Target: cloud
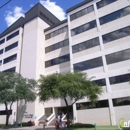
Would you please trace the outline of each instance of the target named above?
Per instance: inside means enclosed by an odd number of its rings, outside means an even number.
[[[35,4],[30,4],[30,7],[33,7],[34,5]]]
[[[54,15],[61,20],[67,19],[66,18],[66,14],[62,8],[60,6],[56,5],[56,2],[52,2],[49,0],[40,0],[40,3],[46,8]]]
[[[18,19],[22,16],[23,18],[24,16],[24,12],[22,8],[23,7],[20,7],[16,6],[13,11],[6,11],[5,20],[7,24],[7,26],[10,26],[12,24]]]

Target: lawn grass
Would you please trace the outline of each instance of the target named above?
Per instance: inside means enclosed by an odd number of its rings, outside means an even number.
[[[119,130],[118,126],[97,126],[97,130]],[[63,128],[63,130],[95,130],[95,128]],[[130,130],[130,128],[126,128],[128,129],[123,129],[126,130]]]

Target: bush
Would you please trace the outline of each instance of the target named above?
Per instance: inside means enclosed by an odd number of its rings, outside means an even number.
[[[76,124],[72,124],[71,127],[74,128],[94,128],[94,125],[92,124],[86,124],[78,123],[74,123]]]
[[[18,126],[21,126],[21,123],[22,125],[22,127],[30,126],[28,122],[24,122],[20,123],[19,122]],[[34,126],[34,124],[30,125],[33,126]]]

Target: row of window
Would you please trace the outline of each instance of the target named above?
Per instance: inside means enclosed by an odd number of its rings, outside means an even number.
[[[16,42],[10,45],[5,48],[5,53],[6,52],[18,46],[18,42]],[[4,49],[1,49],[0,51],[0,55],[3,54],[4,50]]]
[[[92,5],[88,7],[75,13],[71,15],[70,16],[70,21],[72,21],[76,19],[89,13],[94,11],[94,9],[93,5]],[[98,9],[110,4],[118,0],[101,0],[101,1],[97,3],[97,7]]]
[[[107,64],[111,64],[123,61],[130,59],[130,49],[126,49],[128,50],[125,50],[114,53],[107,55],[106,54],[106,58]]]
[[[47,21],[53,25],[56,24],[50,19],[48,18],[50,17],[48,17],[44,14],[41,12],[40,11],[40,16],[41,16],[47,20]]]
[[[0,111],[0,115],[8,115],[6,114],[12,115],[12,110],[7,110],[9,111],[4,110],[2,111]]]
[[[101,1],[97,3],[97,7],[98,9],[110,4],[118,0],[101,0]]]
[[[113,106],[121,106],[130,105],[130,97],[126,97],[122,98],[117,98],[112,100],[113,102]]]
[[[59,64],[69,61],[70,61],[70,55],[68,54],[63,56],[50,60],[45,62],[45,68]]]
[[[113,84],[123,83],[124,82],[129,82],[130,80],[130,74],[123,74],[125,75],[120,75],[111,77],[109,78],[111,86]]]
[[[101,86],[106,86],[106,80],[104,79],[100,79],[98,80],[94,80],[93,82],[98,85]]]
[[[108,100],[103,100],[99,101],[95,102],[97,103],[88,102],[80,103],[76,103],[76,109],[78,110],[89,109],[100,108],[104,108],[109,107],[109,105]],[[130,105],[130,97],[124,97],[122,98],[118,98],[112,99],[113,105],[114,107],[119,106],[121,106]]]
[[[109,107],[108,100],[100,100],[102,101],[98,101],[95,103],[90,102],[80,103],[76,103],[76,109],[79,110],[88,109],[101,108]]]
[[[102,36],[103,38],[103,42],[104,44],[112,41],[117,40],[121,38],[126,37],[130,35],[130,26],[128,27],[126,27],[115,31],[104,35]]]
[[[66,40],[59,42],[50,46],[45,48],[45,53],[47,53],[58,49],[69,45],[69,39],[66,39]]]
[[[121,75],[110,77],[109,76],[109,80],[111,85],[116,84],[127,82],[129,82],[130,80],[130,74],[123,74],[125,75]],[[98,85],[101,86],[106,86],[106,80],[104,79],[100,79],[98,80],[94,80],[93,82]]]
[[[70,16],[70,21],[74,20],[82,16],[92,12],[94,11],[94,7],[92,6],[90,6],[82,10],[71,15]]]
[[[18,35],[19,35],[19,30],[15,32],[10,35],[6,38],[6,42],[7,41],[13,38]],[[4,43],[5,42],[5,38],[1,40],[0,41],[0,45]]]
[[[78,63],[77,63],[73,65],[74,67],[74,71],[82,71],[94,68],[98,67],[103,66],[102,57],[97,57],[99,58],[96,58],[89,60]]]
[[[10,35],[6,38],[6,42],[7,41],[13,38],[18,35],[19,35],[19,30],[15,32]]]
[[[18,46],[18,42],[16,42],[10,45],[5,48],[5,52],[6,52]]]
[[[66,27],[63,27],[57,30],[46,35],[45,34],[45,38],[46,40],[56,36],[60,34],[68,31],[68,26],[64,26]]]
[[[5,41],[5,39],[1,39],[3,40],[0,40],[0,45],[4,43]]]
[[[96,20],[95,20],[93,21],[92,21],[81,26],[75,28],[71,30],[71,36],[74,36],[86,31],[87,31],[96,27],[97,27],[96,22]]]
[[[74,65],[74,70],[76,71],[80,70],[78,71],[82,71],[98,67],[103,66],[102,58],[101,57],[97,57],[99,58],[96,58],[89,60],[74,64],[73,67]],[[112,54],[106,55],[106,59],[108,66],[110,64],[119,62],[124,61],[130,59],[130,49],[128,49],[126,50],[120,51]]]
[[[0,55],[3,54],[3,49],[0,50]]]
[[[122,9],[110,14],[99,19],[101,25],[103,25],[104,24],[112,21],[120,18],[130,14],[130,6],[128,7],[127,7],[123,9]]]
[[[12,61],[17,59],[17,54],[15,54],[13,55],[8,57],[4,59],[3,65],[4,64],[5,64]]]
[[[3,71],[4,72],[15,72],[16,71],[16,67],[13,67],[8,69]]]
[[[81,43],[76,45],[72,46],[72,52],[75,53],[88,49],[99,45],[100,43],[99,42],[99,38],[97,38],[99,37],[92,39]]]

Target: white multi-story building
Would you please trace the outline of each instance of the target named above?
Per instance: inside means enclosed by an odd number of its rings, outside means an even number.
[[[130,86],[129,82],[130,76],[129,69],[130,71],[130,0],[84,0],[84,1],[73,7],[67,10],[68,17],[65,21],[60,21],[40,4],[36,5],[25,14],[25,18],[21,18],[3,32],[0,36],[0,71],[4,72],[7,71],[15,71],[21,74],[25,77],[30,78],[38,79],[40,74],[47,75],[57,72],[59,73],[78,70],[86,72],[89,77],[95,76],[94,82],[102,86],[104,91],[104,92],[100,97],[98,102],[93,106],[87,99],[87,98],[76,102],[71,110],[74,122],[88,123],[102,125],[116,125],[122,117],[126,120],[130,120]],[[18,117],[18,121],[26,122],[33,119],[37,124],[40,120],[48,119],[48,125],[53,123],[55,116],[62,112],[66,113],[64,100],[52,100],[40,104],[38,98],[35,102],[26,104],[20,102],[17,109],[16,103],[13,105],[12,114],[10,118],[11,123],[16,120],[16,114]],[[4,105],[0,105],[0,123],[5,123],[5,116]]]

